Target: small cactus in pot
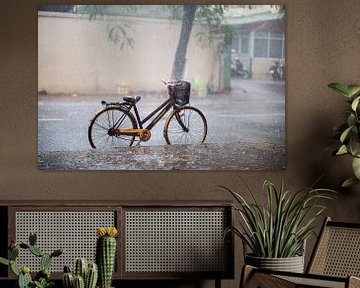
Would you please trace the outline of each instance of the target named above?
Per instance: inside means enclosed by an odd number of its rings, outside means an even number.
[[[95,288],[97,283],[98,275],[98,269],[97,264],[92,262],[88,263],[87,259],[83,258],[78,258],[74,264],[74,271],[72,274],[70,267],[66,266],[64,267],[63,280],[63,288]]]
[[[99,284],[100,288],[111,288],[112,275],[113,275],[116,256],[116,248],[117,244],[116,237],[118,233],[117,229],[114,227],[102,227],[97,229],[97,236],[98,236],[96,248],[96,260],[99,270]]]

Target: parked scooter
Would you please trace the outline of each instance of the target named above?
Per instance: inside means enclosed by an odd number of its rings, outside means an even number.
[[[231,76],[236,77],[240,77],[244,79],[249,79],[251,75],[248,69],[245,67],[244,66],[238,58],[236,58],[236,59],[232,61],[231,66]]]
[[[270,72],[272,75],[273,80],[275,81],[280,80],[278,81],[285,80],[285,68],[284,64],[279,62],[280,61],[274,61],[275,64],[270,67]]]

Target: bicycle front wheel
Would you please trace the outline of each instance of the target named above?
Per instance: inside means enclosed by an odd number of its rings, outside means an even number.
[[[114,132],[119,129],[137,128],[136,120],[132,114],[127,110],[121,107],[109,107],[104,109],[97,113],[91,121],[88,130],[88,139],[91,147],[96,148],[113,148],[126,146],[130,146],[133,144],[135,136],[131,135],[120,135]]]
[[[205,117],[201,111],[195,108],[190,106],[186,106],[175,109],[173,111],[166,120],[164,128],[164,137],[168,145],[169,144],[189,144],[204,143],[207,133],[207,122]]]

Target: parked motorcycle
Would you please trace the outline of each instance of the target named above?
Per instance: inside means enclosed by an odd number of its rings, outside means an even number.
[[[248,69],[245,67],[244,66],[238,58],[236,58],[231,64],[231,76],[234,77],[240,77],[244,79],[249,79],[251,75]]]
[[[275,64],[270,67],[270,72],[272,75],[273,80],[275,81],[279,80],[277,81],[285,80],[285,68],[284,64],[279,62],[280,61],[274,61]]]

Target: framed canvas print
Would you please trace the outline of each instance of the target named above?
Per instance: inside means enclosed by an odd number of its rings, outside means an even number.
[[[285,11],[284,5],[39,5],[38,10],[38,165],[40,169],[75,170],[250,170],[283,169],[285,161]]]

